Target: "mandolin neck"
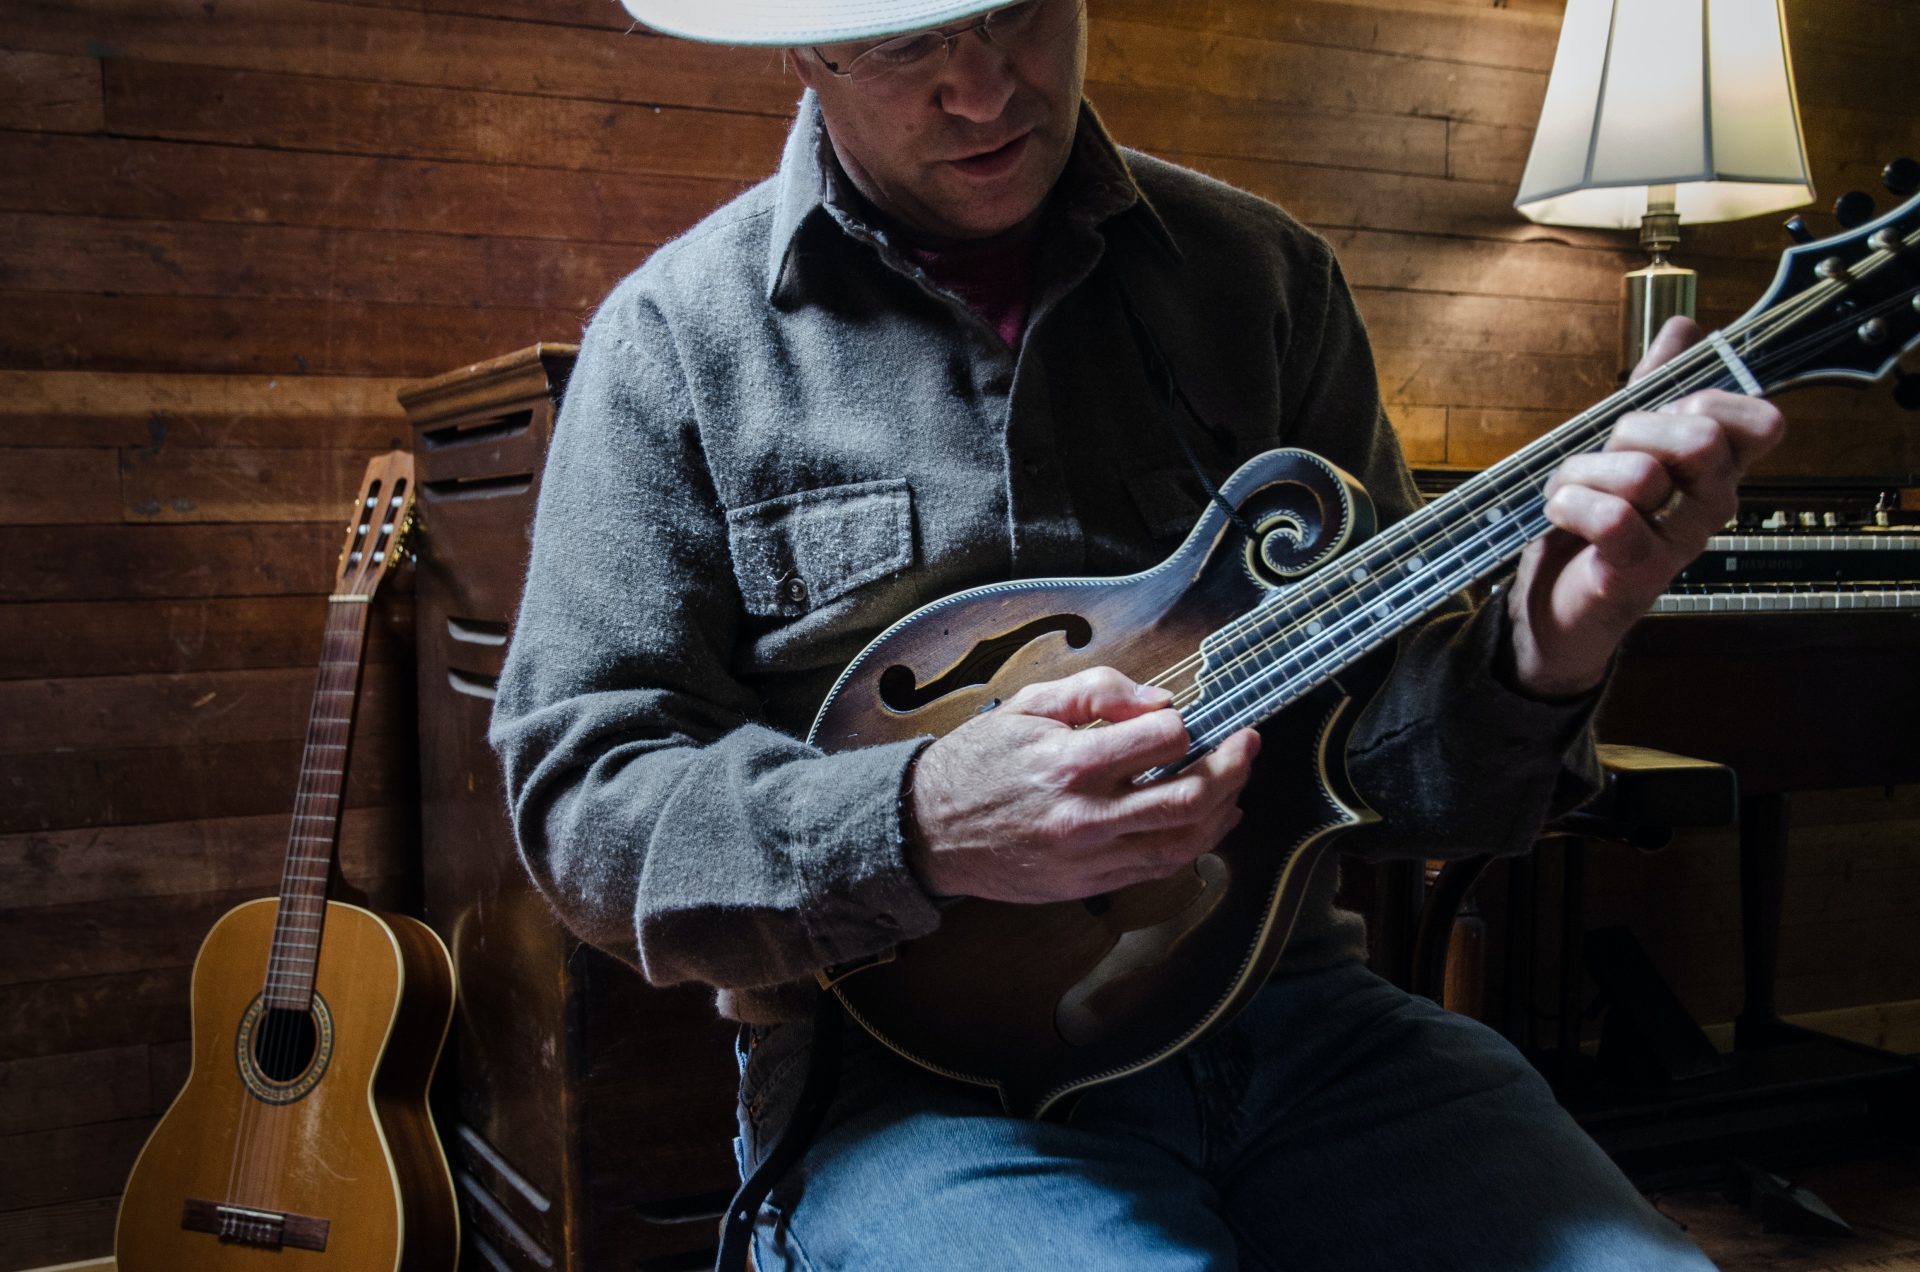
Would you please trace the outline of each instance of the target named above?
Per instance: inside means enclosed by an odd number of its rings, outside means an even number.
[[[308,725],[264,992],[270,1006],[305,1011],[309,1007],[325,918],[328,887],[338,835],[346,765],[369,610],[366,597],[335,597],[330,599],[314,696]]]
[[[1202,698],[1184,713],[1192,745],[1184,760],[1145,775],[1147,780],[1167,776],[1200,758],[1240,729],[1262,723],[1315,687],[1446,605],[1458,593],[1501,572],[1550,527],[1544,511],[1546,481],[1566,457],[1603,448],[1617,421],[1631,411],[1653,410],[1704,388],[1740,389],[1736,374],[1714,345],[1702,343],[1662,368],[1561,425],[1513,455],[1341,556],[1307,581],[1278,592],[1255,610],[1203,641]]]

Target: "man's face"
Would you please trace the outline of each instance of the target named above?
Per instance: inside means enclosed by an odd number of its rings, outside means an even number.
[[[816,91],[835,152],[856,187],[884,213],[914,232],[936,239],[979,239],[1006,232],[1034,218],[1064,167],[1073,138],[1085,69],[1085,19],[1078,0],[1025,0],[1035,8],[1028,37],[988,42],[972,31],[958,37],[948,57],[936,51],[925,66],[903,68],[877,79],[853,81],[828,72],[821,59],[843,69],[874,42],[793,51],[800,79]]]

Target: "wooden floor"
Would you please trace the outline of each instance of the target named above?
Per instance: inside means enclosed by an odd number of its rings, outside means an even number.
[[[1791,1182],[1809,1190],[1855,1229],[1853,1236],[1805,1236],[1765,1232],[1760,1221],[1711,1187],[1653,1194],[1654,1205],[1681,1224],[1723,1272],[1891,1272],[1920,1269],[1920,1151],[1899,1156],[1831,1163],[1785,1173]]]
[[[1764,1232],[1761,1222],[1712,1187],[1652,1193],[1655,1206],[1681,1224],[1723,1272],[1920,1272],[1920,1154],[1919,1150],[1902,1156],[1823,1164],[1788,1174],[1791,1181],[1811,1191],[1856,1229],[1853,1236],[1814,1237]],[[112,1259],[68,1264],[40,1272],[114,1272]]]

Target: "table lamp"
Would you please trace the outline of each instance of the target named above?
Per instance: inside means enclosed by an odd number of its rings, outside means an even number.
[[[1803,205],[1814,198],[1793,84],[1782,0],[1569,0],[1542,113],[1515,207],[1534,222],[1620,229],[1639,225],[1651,263],[1624,276],[1622,367],[1633,368],[1667,317],[1694,314],[1697,276],[1665,259],[1679,241],[1679,223],[1726,221]]]

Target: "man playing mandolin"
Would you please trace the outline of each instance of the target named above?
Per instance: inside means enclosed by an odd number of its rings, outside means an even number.
[[[926,603],[997,580],[1132,576],[1169,558],[1235,466],[1277,446],[1313,451],[1360,480],[1387,526],[1419,506],[1380,404],[1367,338],[1328,245],[1267,202],[1114,144],[1081,97],[1087,28],[1082,0],[626,1],[636,16],[672,35],[783,48],[806,89],[777,174],[663,249],[611,293],[589,328],[543,478],[529,578],[492,725],[527,866],[572,928],[662,983],[706,982],[743,1030],[742,1170],[764,1160],[799,1102],[822,969],[868,960],[939,929],[973,899],[1100,906],[1118,889],[1185,870],[1233,836],[1256,842],[1263,828],[1240,810],[1272,775],[1255,730],[1241,730],[1171,777],[1141,785],[1136,776],[1186,756],[1190,735],[1169,693],[1101,665],[1023,687],[949,732],[824,750],[800,740],[849,663],[877,633]],[[1707,1265],[1560,1110],[1534,1070],[1493,1031],[1401,992],[1365,970],[1361,920],[1334,905],[1332,868],[1314,874],[1273,977],[1236,1016],[1177,1053],[1081,1091],[1068,1119],[1006,1116],[992,1090],[938,1076],[847,1028],[832,1104],[757,1216],[759,1268],[1681,1268]],[[1546,818],[1594,789],[1589,717],[1619,639],[1734,508],[1739,475],[1781,437],[1781,415],[1763,400],[1710,391],[1620,421],[1604,451],[1568,457],[1548,486],[1551,525],[1490,603],[1454,606],[1399,636],[1394,668],[1352,728],[1344,771],[1380,819],[1339,841],[1361,857],[1523,851]],[[1664,362],[1699,336],[1676,323],[1648,361]]]

